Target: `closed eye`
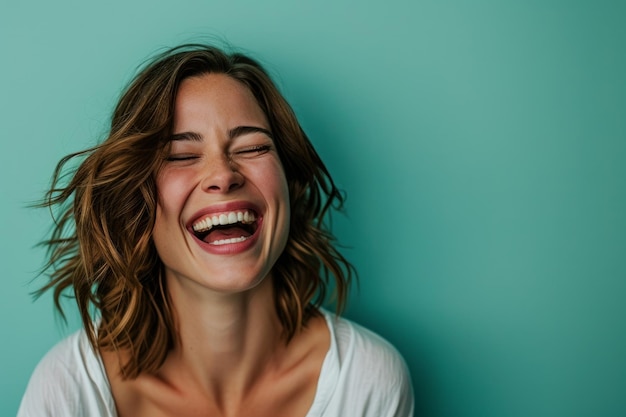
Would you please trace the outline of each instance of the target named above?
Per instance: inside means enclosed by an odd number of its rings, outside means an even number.
[[[271,149],[271,145],[267,144],[269,145],[257,145],[248,147],[235,151],[235,154],[240,155],[258,155],[266,153],[270,151]]]
[[[199,158],[198,157],[197,155],[181,154],[177,154],[173,155],[170,155],[166,157],[166,161],[187,161],[195,159]]]

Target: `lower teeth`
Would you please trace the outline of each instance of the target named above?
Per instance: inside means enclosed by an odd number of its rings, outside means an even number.
[[[238,238],[234,238],[218,240],[209,243],[212,245],[221,245],[237,243],[245,241],[248,237],[242,236]]]

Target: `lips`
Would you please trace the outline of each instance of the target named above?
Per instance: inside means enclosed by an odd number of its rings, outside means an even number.
[[[229,207],[215,207],[208,212],[205,210],[195,217],[188,228],[195,238],[204,244],[216,249],[220,246],[224,246],[235,245],[240,246],[254,236],[258,228],[260,220],[256,210],[252,208],[249,204],[242,207],[232,207],[232,203]]]

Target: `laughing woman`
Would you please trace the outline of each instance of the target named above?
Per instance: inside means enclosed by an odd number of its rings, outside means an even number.
[[[343,199],[289,106],[261,66],[251,58],[202,45],[184,45],[161,55],[142,70],[123,94],[114,112],[109,137],[97,147],[65,157],[57,166],[52,187],[44,204],[58,211],[56,227],[48,242],[50,281],[41,291],[53,290],[56,301],[68,290],[74,294],[85,327],[53,348],[35,369],[18,412],[19,417],[36,416],[291,416],[412,416],[413,396],[407,367],[397,351],[379,336],[321,308],[330,285],[335,288],[339,311],[345,305],[352,267],[333,246],[333,238],[322,221],[329,208],[340,206]],[[67,184],[61,184],[65,164],[77,157],[83,160]]]

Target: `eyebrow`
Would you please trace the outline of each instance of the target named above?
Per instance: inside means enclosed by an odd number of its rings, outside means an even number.
[[[229,131],[229,139],[233,139],[240,136],[251,133],[261,133],[267,135],[270,139],[274,139],[272,133],[267,129],[255,126],[239,126]]]
[[[170,141],[183,141],[185,140],[197,142],[201,142],[203,139],[201,135],[197,133],[193,132],[183,132],[181,133],[173,134],[170,139]]]
[[[232,140],[237,137],[248,134],[253,133],[260,133],[264,134],[273,140],[273,134],[267,129],[261,127],[253,126],[239,126],[232,129],[228,131],[229,140]],[[190,141],[199,142],[203,141],[203,137],[201,134],[194,132],[183,132],[171,135],[170,141],[182,141],[186,140]]]

